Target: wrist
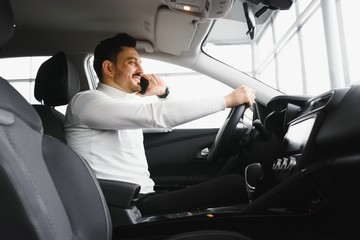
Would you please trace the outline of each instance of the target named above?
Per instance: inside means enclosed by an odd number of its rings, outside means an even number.
[[[157,97],[162,99],[166,98],[169,94],[169,88],[170,87],[166,86],[165,91],[162,95],[157,95]]]
[[[228,108],[229,108],[231,104],[231,100],[229,95],[225,95],[227,96],[224,96],[225,103],[225,107]]]

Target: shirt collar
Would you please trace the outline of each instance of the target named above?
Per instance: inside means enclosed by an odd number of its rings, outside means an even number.
[[[118,99],[132,99],[136,97],[139,97],[134,93],[127,93],[121,90],[108,85],[103,83],[98,83],[97,90],[98,90],[104,93],[113,98]]]

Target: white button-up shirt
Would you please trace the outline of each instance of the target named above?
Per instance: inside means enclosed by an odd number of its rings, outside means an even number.
[[[135,183],[141,186],[140,193],[146,193],[153,192],[154,183],[150,176],[143,143],[143,128],[168,128],[176,126],[225,109],[225,101],[223,97],[215,97],[202,99],[186,100],[174,100],[158,101],[150,103],[145,103],[142,97],[133,94],[129,94],[107,85],[99,83],[97,90],[90,90],[81,92],[74,96],[68,105],[65,121],[65,129],[67,144],[88,162],[99,179],[109,179]]]

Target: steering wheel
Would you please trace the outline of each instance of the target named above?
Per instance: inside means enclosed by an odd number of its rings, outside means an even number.
[[[229,114],[225,120],[222,126],[219,130],[217,134],[214,142],[211,148],[207,157],[207,161],[213,162],[217,161],[221,155],[225,152],[226,148],[229,144],[233,133],[240,119],[244,114],[246,108],[244,104],[243,104],[233,108],[232,108]]]

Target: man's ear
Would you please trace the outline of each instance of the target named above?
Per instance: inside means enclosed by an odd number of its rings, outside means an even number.
[[[104,60],[102,64],[102,68],[104,75],[105,75],[109,77],[113,77],[113,63],[111,61],[107,60],[105,60],[105,62]]]

